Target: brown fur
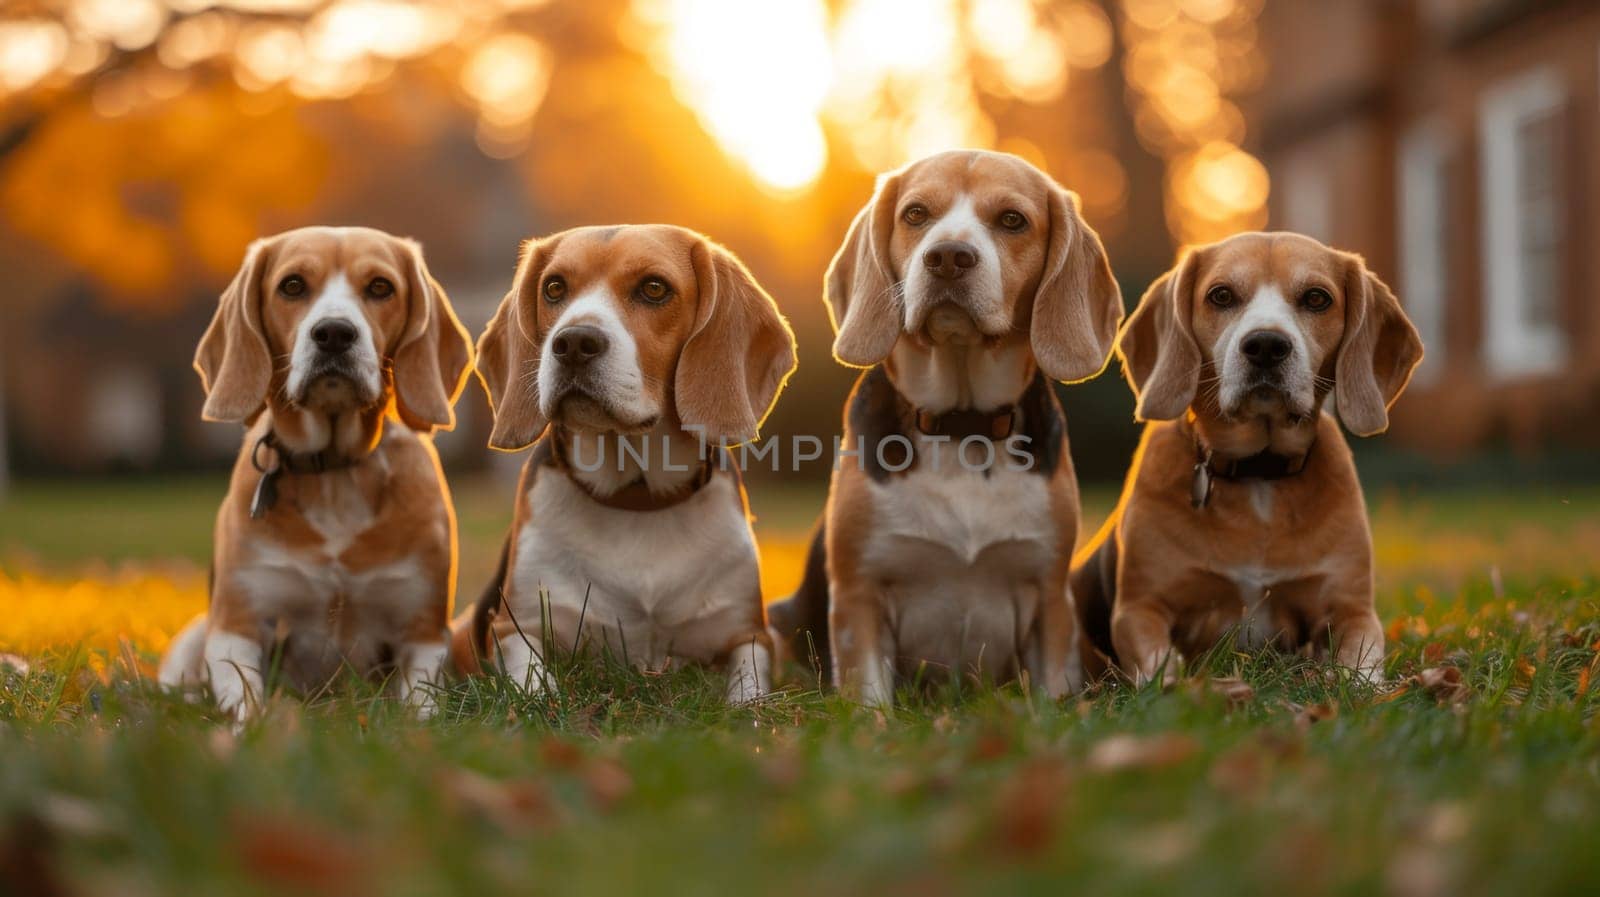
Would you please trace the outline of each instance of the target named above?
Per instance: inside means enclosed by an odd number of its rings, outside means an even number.
[[[1392,294],[1356,257],[1293,234],[1248,234],[1190,251],[1146,293],[1119,337],[1118,350],[1138,399],[1138,416],[1149,421],[1113,516],[1074,562],[1073,589],[1080,599],[1087,673],[1097,675],[1114,663],[1140,681],[1177,672],[1172,650],[1191,660],[1246,621],[1242,587],[1265,589],[1256,634],[1284,649],[1332,650],[1333,660],[1370,671],[1382,657],[1383,635],[1373,608],[1372,550],[1364,503],[1348,446],[1335,419],[1319,411],[1329,391],[1337,396],[1338,415],[1359,435],[1378,432],[1421,355],[1421,344]],[[1248,298],[1265,284],[1292,298],[1313,287],[1325,290],[1334,302],[1325,312],[1296,311],[1319,380],[1313,413],[1303,419],[1286,413],[1225,414],[1213,390],[1199,388],[1217,375],[1212,348],[1235,310],[1217,309],[1205,297],[1219,283]],[[1305,455],[1304,469],[1283,479],[1248,481],[1216,480],[1204,508],[1190,506],[1198,442],[1220,459],[1240,459],[1265,451],[1285,456]]]
[[[392,621],[393,643],[422,643],[444,638],[452,599],[456,559],[454,512],[435,450],[418,432],[454,426],[452,407],[472,360],[471,344],[413,242],[363,228],[305,228],[256,242],[219,303],[218,310],[197,351],[195,365],[207,390],[206,418],[250,423],[214,528],[213,585],[206,626],[211,630],[257,638],[262,595],[244,595],[232,574],[260,542],[269,542],[308,565],[337,564],[354,574],[408,558],[416,561],[437,599],[411,619]],[[331,416],[292,404],[285,389],[294,334],[326,278],[342,271],[357,285],[382,276],[395,286],[391,296],[361,304],[384,367],[382,393],[368,406]],[[264,517],[252,520],[249,509],[261,475],[252,462],[258,440],[270,430],[289,452],[322,452],[351,461],[350,466],[324,473],[286,473],[277,479],[277,502]],[[371,524],[334,553],[305,515],[325,502],[334,479],[341,489],[352,489],[374,513]],[[302,298],[279,295],[277,287],[291,273],[304,278],[307,288]],[[330,616],[343,613],[340,596],[329,595]],[[341,631],[353,631],[363,622],[341,617]],[[263,463],[271,464],[271,450],[261,449]]]

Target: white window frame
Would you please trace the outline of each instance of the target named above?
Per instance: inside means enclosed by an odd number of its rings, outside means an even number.
[[[1328,172],[1312,152],[1303,150],[1286,158],[1281,178],[1283,199],[1281,207],[1286,228],[1308,235],[1326,243],[1333,242],[1332,235],[1335,217],[1333,191]]]
[[[1397,179],[1399,190],[1396,225],[1400,261],[1399,282],[1401,301],[1421,336],[1425,349],[1424,361],[1414,376],[1420,385],[1436,380],[1447,359],[1446,325],[1449,296],[1459,286],[1450,272],[1449,215],[1444,179],[1448,177],[1452,146],[1442,122],[1428,121],[1414,127],[1400,140]]]
[[[1543,67],[1506,79],[1487,91],[1479,105],[1480,128],[1482,215],[1482,256],[1484,268],[1485,309],[1483,343],[1489,372],[1501,378],[1550,373],[1560,370],[1567,363],[1567,337],[1560,326],[1531,326],[1523,316],[1524,287],[1528,279],[1520,247],[1522,197],[1519,193],[1518,174],[1521,164],[1518,130],[1524,121],[1562,109],[1568,97],[1555,67]]]

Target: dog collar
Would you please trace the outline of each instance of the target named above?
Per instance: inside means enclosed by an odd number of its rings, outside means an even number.
[[[316,474],[352,467],[360,460],[344,456],[327,449],[312,453],[297,453],[287,450],[272,430],[268,430],[252,447],[250,458],[252,466],[261,474],[254,492],[249,512],[252,519],[259,519],[274,507],[278,499],[277,482],[284,474]],[[270,463],[263,460],[263,449],[270,458]]]
[[[631,482],[608,494],[597,493],[591,485],[578,477],[566,457],[565,440],[566,434],[561,431],[551,430],[551,464],[558,469],[594,501],[603,506],[618,510],[642,512],[663,510],[685,502],[711,481],[715,465],[709,460],[702,458],[693,478],[686,484],[667,492],[654,492],[643,477]]]
[[[1215,479],[1236,480],[1276,480],[1291,477],[1303,471],[1310,449],[1299,455],[1284,455],[1266,450],[1240,459],[1222,460],[1215,457],[1213,451],[1202,444],[1197,436],[1195,440],[1196,458],[1191,484],[1191,505],[1198,510],[1208,505]]]
[[[916,429],[924,435],[941,436],[960,441],[972,436],[977,436],[994,441],[1004,440],[1013,433],[1015,426],[1015,406],[1006,405],[993,411],[955,410],[936,414],[922,409],[913,409],[913,417]]]

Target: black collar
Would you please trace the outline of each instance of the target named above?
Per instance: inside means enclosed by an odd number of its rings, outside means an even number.
[[[269,430],[252,446],[250,458],[252,466],[261,474],[250,506],[250,518],[259,519],[275,506],[277,499],[277,479],[286,474],[316,474],[353,467],[362,459],[345,456],[328,449],[312,453],[294,453],[285,448],[273,430]]]
[[[1195,440],[1196,460],[1191,485],[1191,504],[1196,509],[1206,507],[1216,478],[1233,481],[1248,480],[1277,480],[1297,475],[1303,471],[1311,449],[1298,455],[1286,455],[1266,450],[1243,458],[1227,460],[1215,457],[1213,451],[1204,445],[1196,433]]]
[[[1007,405],[993,411],[980,411],[971,409],[953,410],[937,414],[921,409],[914,409],[914,420],[917,430],[925,435],[944,436],[956,441],[960,441],[972,436],[977,436],[993,441],[1004,440],[1012,434],[1015,426],[1014,406]]]
[[[610,493],[602,494],[595,492],[592,486],[577,476],[567,458],[565,443],[569,433],[553,426],[548,436],[550,448],[548,463],[563,473],[595,502],[609,508],[630,511],[654,511],[669,508],[688,500],[711,480],[715,466],[710,460],[702,458],[693,478],[687,483],[668,492],[660,493],[653,491],[642,476]]]

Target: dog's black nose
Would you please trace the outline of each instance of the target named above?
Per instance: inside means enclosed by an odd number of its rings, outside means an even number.
[[[572,325],[564,328],[551,338],[551,350],[556,360],[571,367],[582,367],[606,352],[609,347],[609,337],[597,327],[586,325]]]
[[[1257,330],[1246,335],[1241,346],[1241,350],[1249,362],[1256,367],[1269,368],[1279,365],[1291,354],[1293,346],[1289,338],[1278,330]]]
[[[338,354],[347,351],[356,341],[358,334],[356,327],[348,321],[341,319],[327,319],[315,325],[311,331],[311,336],[314,343],[321,351],[331,354]]]
[[[951,240],[946,240],[935,244],[925,251],[923,258],[924,265],[932,275],[941,279],[952,280],[960,278],[970,269],[976,266],[978,259],[976,249],[968,243]]]

